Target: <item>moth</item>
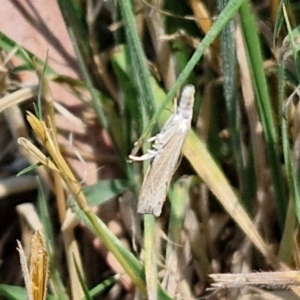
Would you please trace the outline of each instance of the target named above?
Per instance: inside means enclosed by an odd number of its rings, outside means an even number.
[[[181,150],[191,125],[191,121],[193,113],[193,109],[195,89],[194,85],[186,85],[182,91],[180,99],[175,112],[169,118],[159,133],[155,136],[148,139],[148,142],[153,142],[152,149],[148,149],[146,154],[139,157],[137,156],[129,155],[129,158],[133,161],[141,161],[149,159],[152,159],[144,178],[144,180],[140,191],[137,212],[143,214],[152,214],[157,217],[161,214],[163,204],[166,198],[172,177],[176,170],[181,153]]]

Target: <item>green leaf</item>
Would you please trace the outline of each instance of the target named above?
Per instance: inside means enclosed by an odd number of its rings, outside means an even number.
[[[114,180],[103,180],[95,184],[88,186],[83,187],[82,189],[85,195],[90,206],[95,206],[100,205],[108,201],[112,198],[117,196],[129,189],[128,182],[127,180],[123,179],[116,179]],[[74,200],[73,196],[70,200],[70,201],[74,201]]]
[[[38,162],[38,163],[31,165],[25,168],[18,173],[17,174],[16,176],[20,176],[27,173],[32,171],[33,170],[34,170],[39,167],[42,166],[42,163]]]
[[[0,295],[5,296],[7,299],[12,300],[22,300],[26,299],[28,294],[26,289],[22,287],[6,285],[5,284],[1,284],[0,287]]]

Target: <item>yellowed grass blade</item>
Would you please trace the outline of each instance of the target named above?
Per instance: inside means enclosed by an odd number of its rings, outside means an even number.
[[[37,230],[33,236],[31,242],[31,252],[29,262],[29,268],[27,267],[26,258],[21,244],[18,240],[18,249],[20,256],[21,267],[25,282],[26,287],[28,294],[28,298],[31,300],[43,300],[46,298],[48,271],[48,253],[46,249],[46,246],[44,234],[42,230]]]
[[[18,144],[22,146],[36,161],[43,164],[51,169],[59,172],[59,170],[51,160],[49,157],[48,157],[37,148],[32,142],[25,138],[21,137],[19,138],[18,139]]]
[[[274,265],[276,265],[275,259],[268,249],[266,244],[255,227],[249,216],[239,202],[239,200],[226,178],[209,153],[205,146],[195,134],[191,130],[183,147],[183,152],[198,174],[204,181],[222,204],[228,213],[244,232],[247,236],[268,261]]]

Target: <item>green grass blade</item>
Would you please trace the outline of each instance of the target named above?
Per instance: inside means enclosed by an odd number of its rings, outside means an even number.
[[[193,181],[194,177],[192,176],[185,178],[181,178],[174,183],[169,193],[169,199],[171,199],[171,207],[169,224],[168,229],[168,238],[166,250],[166,256],[167,266],[169,259],[170,255],[173,248],[180,244],[180,233],[183,229],[184,220],[186,215],[187,208],[189,205],[189,191]]]
[[[94,86],[92,79],[81,54],[79,46],[76,43],[76,39],[73,32],[71,30],[69,33],[72,41],[74,42],[73,44],[75,52],[77,56],[79,66],[85,83],[91,95],[93,106],[98,117],[102,125],[108,132],[113,143],[115,150],[118,154],[124,161],[127,154],[124,153],[122,147],[122,142],[119,136],[119,130],[120,126],[117,126],[120,122],[112,102],[108,100],[97,91]]]
[[[300,223],[300,179],[299,181],[300,170],[299,155],[297,155],[299,146],[299,137],[296,137],[294,144],[294,159],[292,159],[293,155],[291,152],[291,149],[289,139],[288,125],[287,121],[284,115],[281,119],[282,123],[282,135],[285,164],[287,175],[290,193],[295,205],[295,211],[299,225]],[[285,59],[286,61],[291,54],[293,56],[296,66],[298,81],[298,86],[300,81],[300,64],[298,54],[299,50],[299,46],[296,45],[294,40],[297,35],[299,28],[294,31],[292,30],[286,13],[285,7],[283,4],[283,13],[288,31],[288,42],[285,38],[285,44],[290,43],[291,51],[288,47],[287,53],[284,53],[283,57],[283,61],[279,62],[278,70],[279,92],[281,107],[281,112],[283,112],[288,108],[284,106],[292,104],[285,104],[284,84],[285,80]]]
[[[121,122],[117,116],[116,109],[111,101],[105,101],[104,97],[102,97],[96,89],[93,79],[91,75],[95,72],[89,67],[94,65],[88,38],[89,36],[86,25],[82,20],[83,16],[81,11],[74,1],[66,0],[63,1],[59,0],[58,3],[67,26],[69,35],[73,45],[74,51],[75,51],[79,67],[84,81],[91,95],[93,106],[98,117],[98,118],[103,126],[108,132],[113,143],[115,150],[122,159],[125,160],[127,153],[125,154],[123,150],[121,138],[118,131],[113,130],[121,127],[117,124]]]
[[[300,80],[300,60],[298,54],[300,49],[299,42],[296,43],[297,39],[299,38],[300,30],[300,26],[296,27],[293,31],[292,29],[287,15],[286,9],[284,4],[283,7],[283,11],[286,24],[288,31],[288,35],[289,41],[291,45],[291,49],[294,60],[296,67],[297,74],[298,80],[298,84]]]
[[[79,6],[78,2],[70,0],[57,0],[62,16],[64,20],[69,33],[69,35],[72,31],[72,38],[71,40],[75,42],[77,48],[79,49],[86,66],[93,66],[92,54],[89,43],[89,34],[86,25],[84,21],[85,16],[83,14],[83,10]]]
[[[35,56],[34,54],[23,47],[19,45],[2,32],[0,30],[0,48],[7,51],[7,52],[11,52],[15,50],[16,49],[15,55],[23,61],[25,62],[27,71],[28,70],[35,70],[34,60],[35,61],[41,66],[44,66],[44,62],[40,59]],[[45,74],[49,75],[53,75],[56,74],[54,70],[47,66],[45,70]]]
[[[297,188],[296,178],[295,178],[292,165],[292,158],[291,147],[288,132],[288,126],[286,118],[283,116],[281,119],[281,134],[283,149],[284,160],[284,164],[287,176],[287,181],[290,195],[289,200],[289,206],[287,212],[287,216],[278,254],[278,258],[285,263],[290,264],[292,256],[293,250],[293,238],[295,226],[295,214],[296,212],[298,224],[300,220],[300,206],[299,191]],[[278,64],[277,72],[278,78],[278,93],[279,101],[281,108],[280,112],[284,112],[284,102],[285,98],[284,87],[285,78],[284,73],[284,67],[279,61]],[[297,208],[295,213],[295,207]]]
[[[43,93],[44,77],[47,69],[48,63],[48,52],[47,52],[45,61],[44,62],[43,67],[41,71],[39,71],[39,67],[37,64],[36,68],[37,72],[36,72],[39,78],[39,85],[37,97],[37,101],[38,102],[34,103],[35,114],[39,120],[42,120],[42,97]]]
[[[82,190],[86,197],[89,205],[92,206],[97,206],[102,204],[108,201],[113,198],[118,196],[130,188],[127,180],[121,179],[116,179],[114,180],[103,180],[95,184],[83,187]],[[73,196],[71,200],[74,200]]]
[[[4,299],[13,300],[20,300],[27,299],[28,294],[26,289],[22,287],[16,286],[14,286],[2,284],[0,286],[0,295],[4,296],[6,298]]]
[[[89,300],[93,300],[93,299],[89,292],[88,288],[80,271],[80,269],[76,260],[74,256],[73,255],[73,259],[75,266],[77,275],[79,279],[79,281],[81,285],[81,287],[85,295],[85,299]]]
[[[120,46],[116,52],[115,50],[111,57],[111,62],[122,92],[123,100],[124,102],[122,124],[122,130],[124,138],[123,141],[123,145],[125,153],[130,153],[132,146],[132,129],[134,125],[138,127],[138,132],[143,129],[139,127],[142,123],[142,111],[137,99],[138,99],[138,93],[134,83],[133,78],[128,71],[128,65],[130,62],[128,46]],[[129,165],[126,163],[125,167]]]
[[[279,157],[278,144],[278,137],[274,118],[272,113],[271,102],[266,79],[263,67],[263,62],[259,40],[256,27],[256,22],[254,17],[247,2],[242,5],[240,10],[242,27],[245,38],[246,45],[247,45],[251,71],[253,77],[253,81],[255,89],[257,104],[262,122],[264,135],[265,137],[267,148],[267,155],[271,172],[271,176],[273,183],[277,212],[278,217],[281,229],[283,229],[287,210],[286,195]]]
[[[240,113],[238,104],[237,85],[237,60],[236,53],[235,30],[235,24],[234,20],[232,20],[225,25],[221,33],[221,50],[223,79],[223,85],[224,95],[228,119],[230,131],[230,137],[233,148],[235,163],[236,163],[242,199],[246,204],[249,210],[252,204],[248,202],[251,198],[251,187],[247,182],[254,182],[254,178],[248,178],[248,176],[243,157],[242,144],[240,133],[241,124],[240,123]],[[219,10],[223,10],[229,0],[219,0],[218,3]]]
[[[105,280],[90,290],[89,293],[92,296],[90,297],[95,297],[104,292],[109,288],[113,286],[113,284],[117,281],[117,277],[119,277],[119,275],[115,275]]]
[[[68,203],[72,210],[77,216],[87,227],[91,229],[94,234],[99,237],[106,247],[116,258],[123,267],[125,271],[131,278],[136,286],[140,288],[143,291],[145,291],[144,277],[143,273],[143,269],[140,263],[133,255],[129,250],[124,247],[117,237],[114,236],[107,227],[98,217],[91,213],[87,214],[81,210],[77,204],[74,199],[70,199],[69,203]]]
[[[132,10],[132,6],[131,1],[124,0],[120,0],[119,3],[120,9],[123,17],[124,23],[127,42],[129,49],[131,60],[132,65],[132,69],[134,73],[134,78],[136,82],[136,87],[138,91],[140,96],[141,102],[147,113],[147,117],[152,116],[155,110],[154,103],[155,103],[150,81],[150,73],[147,65],[147,61],[138,35],[136,26],[135,21],[135,16]],[[143,121],[147,122],[147,118]],[[145,126],[143,123],[143,130]]]
[[[117,237],[113,235],[104,223],[95,215],[91,213],[86,213],[81,210],[75,201],[71,199],[69,202],[69,206],[70,206],[72,210],[77,216],[95,235],[99,237],[106,247],[116,258],[130,277],[135,285],[144,293],[146,292],[144,270],[141,264],[129,250],[121,243]],[[159,299],[164,299],[168,300],[170,299],[167,293],[160,287],[158,287],[158,291]]]
[[[144,215],[144,238],[145,258],[144,262],[145,272],[147,287],[147,291],[148,299],[157,299],[158,289],[157,261],[157,257],[156,252],[157,254],[156,243],[156,232],[155,217],[152,215]]]

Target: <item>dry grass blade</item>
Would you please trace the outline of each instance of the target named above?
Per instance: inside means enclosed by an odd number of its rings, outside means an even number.
[[[36,189],[37,185],[35,176],[31,175],[24,175],[26,176],[18,177],[11,177],[0,181],[0,199],[8,196],[14,194],[23,193],[27,191]]]
[[[224,274],[212,274],[208,275],[215,281],[210,285],[215,288],[228,288],[226,289],[235,288],[239,288],[248,286],[253,286],[266,288],[273,289],[285,289],[291,286],[296,286],[300,285],[300,271],[287,271],[285,272],[264,272],[246,273]]]
[[[23,88],[15,92],[8,94],[0,99],[0,113],[8,108],[21,103],[37,95],[38,86],[31,86],[33,87],[29,87]]]
[[[176,80],[175,73],[176,75],[175,68],[175,62],[174,58],[171,54],[171,50],[168,41],[164,40],[161,40],[161,37],[167,35],[164,26],[164,20],[162,17],[161,12],[151,6],[151,10],[149,7],[149,12],[146,18],[146,20],[154,47],[156,52],[159,72],[168,91],[173,86]],[[163,1],[158,1],[156,4],[163,5]]]
[[[32,231],[37,231],[42,227],[42,223],[36,210],[33,204],[31,203],[22,203],[24,204],[19,204],[16,208],[16,210],[19,215],[24,221],[26,225],[30,227]]]
[[[190,0],[189,2],[194,13],[195,14],[198,26],[202,29],[204,33],[207,33],[210,29],[213,23],[211,19],[211,17],[205,5],[202,1]]]

